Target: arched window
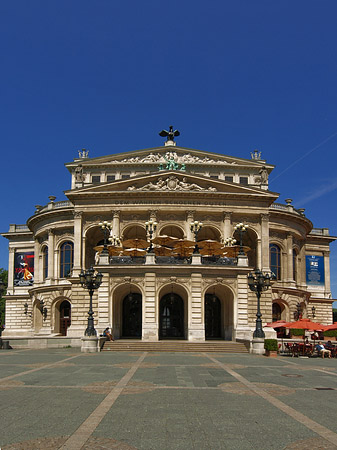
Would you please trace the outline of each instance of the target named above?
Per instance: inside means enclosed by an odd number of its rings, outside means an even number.
[[[281,306],[277,303],[273,303],[272,306],[272,321],[274,322],[280,320],[281,320],[281,312],[282,314]]]
[[[43,279],[46,279],[48,276],[48,248],[49,247],[45,246],[42,253],[43,257]]]
[[[270,244],[270,267],[271,271],[275,274],[277,280],[281,280],[281,251],[279,246],[275,244]]]
[[[293,280],[296,281],[297,281],[297,252],[294,248],[293,250]]]
[[[60,248],[60,278],[64,278],[68,276],[69,276],[73,266],[73,243],[68,241],[62,244]]]

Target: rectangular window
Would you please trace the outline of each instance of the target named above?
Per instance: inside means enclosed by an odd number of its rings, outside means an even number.
[[[115,179],[115,175],[107,175],[107,182],[114,181]]]
[[[217,175],[211,175],[210,178],[213,179],[217,179],[220,177]]]
[[[126,179],[130,178],[130,174],[122,174],[122,179]]]
[[[244,185],[248,185],[248,177],[245,177],[241,176],[240,179],[240,184]]]
[[[92,176],[92,183],[100,183],[101,178],[100,175],[94,175],[96,176]]]
[[[233,182],[233,176],[225,176],[225,181],[229,182]]]

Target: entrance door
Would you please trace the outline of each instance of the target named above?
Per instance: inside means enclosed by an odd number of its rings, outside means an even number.
[[[205,339],[217,339],[221,338],[221,303],[218,297],[214,295],[206,294],[205,297]]]
[[[163,297],[160,302],[160,314],[159,335],[160,339],[184,339],[184,304],[182,299],[179,295],[171,293],[173,294],[168,294]]]
[[[142,295],[137,293],[133,293],[126,296],[123,301],[123,306],[122,329],[122,338],[141,338],[142,332]]]
[[[70,327],[71,323],[71,306],[69,302],[65,300],[61,303],[60,308],[60,331],[61,335],[66,336],[67,334],[67,328]]]

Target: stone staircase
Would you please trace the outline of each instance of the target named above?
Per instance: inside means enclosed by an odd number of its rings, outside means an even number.
[[[168,340],[152,342],[147,342],[139,340],[125,340],[121,339],[116,341],[105,341],[102,351],[131,351],[164,352],[210,352],[233,353],[249,353],[248,347],[243,342],[221,341],[192,342],[181,340]]]

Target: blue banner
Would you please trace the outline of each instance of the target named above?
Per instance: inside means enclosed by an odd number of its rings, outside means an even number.
[[[322,256],[310,255],[306,255],[306,281],[307,285],[312,286],[325,286],[324,263],[324,257]]]

